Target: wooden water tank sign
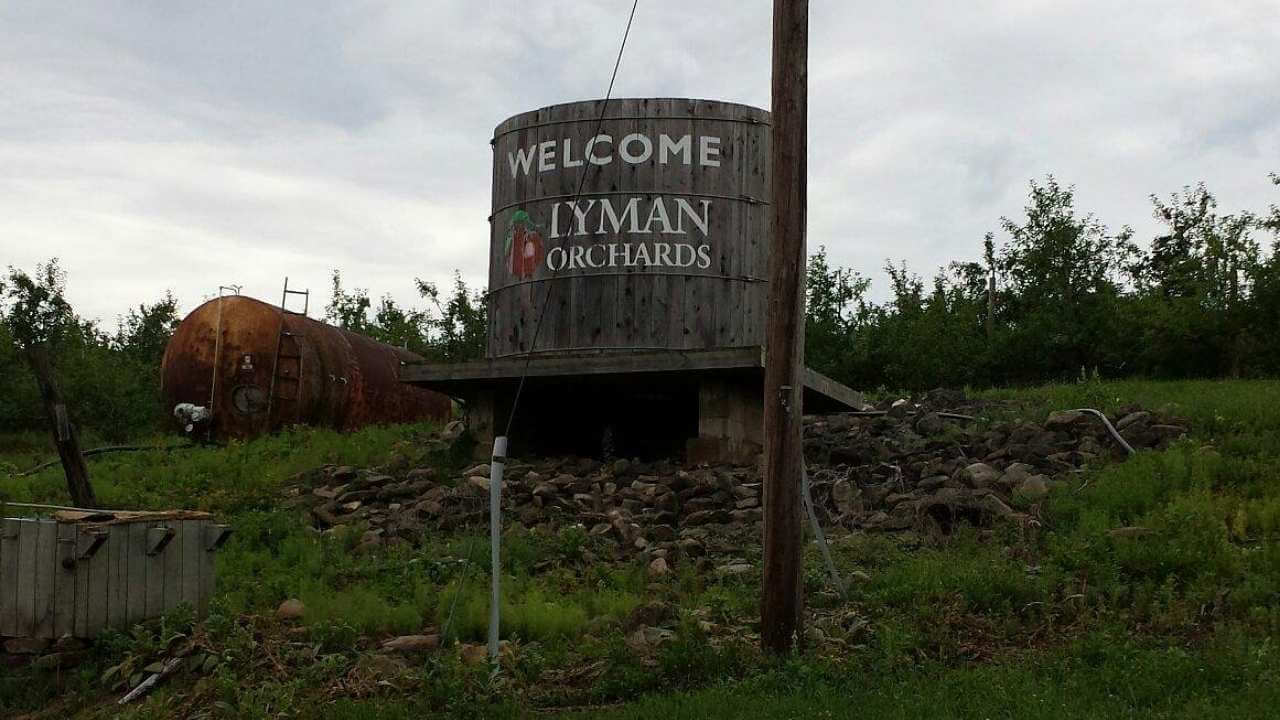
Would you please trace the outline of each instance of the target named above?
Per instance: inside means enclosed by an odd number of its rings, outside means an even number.
[[[215,586],[214,554],[231,532],[202,513],[174,512],[170,513],[122,513],[104,520],[90,513],[59,513],[54,519],[0,518],[0,637],[58,638],[67,635],[91,639],[107,627],[125,629],[140,621],[155,618],[186,602],[201,617],[206,611]]]
[[[548,303],[535,351],[558,352],[597,349],[693,349],[761,346],[766,295],[767,262],[769,125],[766,111],[733,103],[678,99],[611,99],[601,123],[601,100],[564,104],[515,115],[495,130],[489,283],[489,358],[528,353],[543,301]]]

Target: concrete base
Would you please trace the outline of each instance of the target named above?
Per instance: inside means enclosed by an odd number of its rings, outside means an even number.
[[[705,378],[698,384],[698,436],[686,443],[686,459],[692,463],[714,463],[721,462],[745,464],[755,461],[757,455],[763,451],[763,408],[760,385],[737,379]]]

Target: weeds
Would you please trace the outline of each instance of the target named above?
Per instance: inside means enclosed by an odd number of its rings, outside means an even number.
[[[510,642],[498,681],[485,666],[463,664],[454,643],[482,641],[488,623],[489,538],[477,529],[426,538],[421,545],[358,550],[361,526],[322,536],[279,502],[281,488],[316,464],[434,463],[445,477],[459,468],[460,458],[422,457],[411,444],[419,428],[371,428],[348,436],[306,429],[223,448],[109,457],[93,465],[101,494],[117,504],[148,508],[179,506],[213,509],[237,531],[218,557],[219,588],[208,617],[198,625],[182,614],[103,638],[80,669],[56,679],[32,670],[0,670],[0,713],[19,713],[58,699],[88,716],[108,717],[93,707],[106,682],[131,674],[181,636],[195,637],[218,658],[217,670],[201,680],[174,682],[131,711],[133,717],[161,717],[185,710],[192,701],[211,717],[420,717],[428,715],[518,717],[520,703],[547,706],[638,701],[621,709],[578,717],[830,717],[856,712],[874,717],[1258,717],[1280,694],[1271,679],[1280,667],[1273,641],[1280,622],[1280,383],[1107,382],[1090,379],[1083,383],[985,394],[1005,401],[996,412],[1032,417],[1090,404],[1113,414],[1135,404],[1189,418],[1190,436],[1169,448],[1091,470],[1035,505],[1038,530],[959,528],[946,540],[913,534],[835,534],[832,552],[843,576],[861,573],[845,599],[832,595],[817,552],[805,554],[810,622],[840,644],[781,663],[758,655],[751,633],[758,632],[759,572],[721,576],[688,562],[675,562],[673,575],[652,586],[643,563],[607,561],[608,549],[577,525],[552,530],[511,525],[503,535],[503,638]],[[638,608],[656,600],[670,604],[675,636],[642,653],[627,643]],[[399,661],[375,651],[380,640],[392,634],[444,631],[441,652]],[[62,488],[54,471],[0,482],[0,488],[17,500],[58,501]],[[308,608],[300,630],[273,620],[277,604],[295,596]],[[740,633],[708,635],[699,620]]]

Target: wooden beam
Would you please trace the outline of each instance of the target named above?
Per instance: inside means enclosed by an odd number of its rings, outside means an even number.
[[[780,654],[792,651],[801,632],[803,526],[801,520],[802,429],[804,364],[804,287],[806,257],[807,157],[807,68],[808,0],[775,0],[773,22],[772,129],[772,222],[764,390],[764,559],[761,610],[761,641],[764,651]]]
[[[35,344],[25,351],[31,369],[36,378],[39,392],[47,414],[54,443],[64,470],[68,492],[73,504],[81,507],[96,508],[99,504],[94,493],[85,461],[82,455],[76,428],[69,418],[67,408],[54,374],[49,356],[49,348],[43,344]]]
[[[804,385],[806,389],[831,400],[840,405],[856,410],[861,409],[865,399],[862,394],[816,371],[806,367],[804,371]],[[825,406],[831,403],[824,403]]]
[[[600,375],[655,372],[669,372],[760,368],[762,364],[759,347],[694,351],[613,352],[609,353],[542,356],[535,356],[528,364],[528,376]],[[519,378],[526,365],[525,357],[449,364],[406,365],[400,369],[401,382],[427,383],[504,378]]]

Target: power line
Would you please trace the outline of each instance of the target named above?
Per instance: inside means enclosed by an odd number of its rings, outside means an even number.
[[[545,312],[555,287],[549,285],[535,322],[534,331],[526,357],[526,361],[513,400],[504,435],[510,437],[519,402],[526,382]],[[603,125],[607,108],[610,101],[638,4],[638,0],[634,0],[620,45],[606,94],[602,104],[595,131],[591,137],[598,136]],[[572,200],[572,207],[576,208],[581,196],[588,175],[596,166],[588,165],[583,172]],[[557,271],[552,272],[553,277]]]
[[[506,440],[510,434],[521,395],[525,384],[543,319],[553,287],[549,286],[536,320],[533,336],[515,395],[504,435],[495,439],[490,479],[491,524],[493,559],[491,570],[493,577],[493,592],[490,625],[490,660],[496,663],[498,618],[496,612],[499,597],[498,578],[501,570],[497,553],[498,530],[496,524],[501,483],[501,467],[506,455]],[[630,12],[593,137],[600,133],[638,5],[638,0],[634,0]],[[446,635],[452,624],[458,600],[465,586],[471,559],[469,555],[465,560],[461,578],[452,600],[444,631]],[[573,198],[573,207],[577,207],[588,173],[593,169],[589,165],[583,173]]]

